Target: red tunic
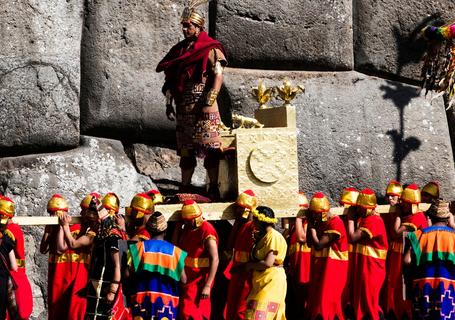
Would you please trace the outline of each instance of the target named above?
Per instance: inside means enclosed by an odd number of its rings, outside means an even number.
[[[387,264],[387,279],[385,291],[385,309],[386,313],[393,312],[397,318],[401,319],[406,314],[410,320],[412,317],[412,302],[409,300],[404,300],[403,293],[402,263],[403,247],[403,235],[390,243],[390,249]],[[426,228],[428,225],[426,217],[423,212],[418,212],[418,213],[402,217],[402,225],[407,226],[412,231],[420,230]]]
[[[200,227],[193,229],[186,228],[182,231],[179,243],[179,247],[188,253],[185,262],[185,272],[187,276],[187,283],[182,286],[180,305],[180,314],[183,319],[189,319],[190,317],[194,320],[210,319],[211,307],[210,299],[199,299],[209,273],[210,260],[209,255],[205,249],[205,240],[212,239],[218,243],[218,236],[213,226],[208,221],[203,221]]]
[[[83,292],[87,284],[88,276],[88,269],[90,257],[89,253],[86,251],[68,249],[62,254],[58,254],[52,248],[49,254],[48,269],[48,309],[49,319],[60,319],[83,320],[86,308],[86,299]],[[80,233],[80,224],[70,225],[70,230],[74,238],[78,237]],[[55,243],[58,239],[50,239],[51,243]]]
[[[226,309],[226,319],[235,320],[244,319],[246,308],[246,302],[252,286],[251,281],[252,276],[250,272],[242,272],[238,273],[231,273],[231,276],[229,284]],[[234,253],[232,260],[232,267],[235,267],[241,264],[248,262],[250,258],[250,254],[254,243],[253,239],[254,223],[251,221],[247,222],[239,229],[235,238]]]
[[[14,251],[18,267],[17,273],[15,271],[14,279],[18,287],[15,293],[15,297],[18,310],[19,317],[28,318],[32,312],[33,306],[33,300],[31,287],[28,279],[26,275],[25,262],[25,253],[24,248],[25,244],[23,232],[21,228],[18,224],[12,223],[8,223],[6,227],[5,234],[7,236],[13,241],[14,245]]]
[[[340,320],[344,319],[341,297],[346,285],[348,268],[348,241],[345,227],[342,220],[337,216],[322,224],[318,229],[318,237],[330,234],[335,234],[340,237],[331,243],[330,246],[319,250],[313,247],[311,253],[311,275],[309,291],[309,304],[311,320],[320,316],[324,319],[334,319],[336,315]]]
[[[386,269],[386,261],[388,246],[386,231],[382,218],[377,215],[373,215],[359,219],[359,229],[365,232],[369,236],[358,241],[353,247],[355,264],[355,272],[353,278],[353,285],[354,289],[353,296],[353,307],[357,320],[369,315],[370,319],[375,320],[379,319],[379,313],[382,311],[379,305],[380,291],[385,279]]]
[[[293,280],[295,282],[302,285],[310,283],[310,272],[311,250],[307,243],[301,244],[297,239],[296,231],[294,226],[291,231],[290,237],[289,252],[289,273]],[[302,222],[305,234],[307,229],[307,221],[303,220]]]

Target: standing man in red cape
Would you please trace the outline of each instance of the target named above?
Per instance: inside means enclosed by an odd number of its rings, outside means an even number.
[[[223,81],[223,70],[227,63],[225,57],[223,46],[217,41],[208,36],[204,29],[204,17],[196,11],[196,7],[207,1],[191,0],[183,12],[181,20],[183,32],[185,39],[174,46],[158,65],[156,71],[165,73],[165,82],[162,90],[166,97],[166,116],[172,121],[176,118],[177,151],[180,157],[180,164],[182,179],[181,192],[190,192],[191,179],[196,165],[196,156],[205,158],[204,164],[210,180],[209,197],[216,201],[219,197],[218,183],[218,167],[221,150],[221,145],[219,128],[221,120],[216,100]],[[175,100],[176,112],[172,106]]]

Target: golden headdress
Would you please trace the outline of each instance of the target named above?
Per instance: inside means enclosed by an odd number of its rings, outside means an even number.
[[[198,12],[196,8],[199,6],[208,2],[208,0],[187,0],[184,10],[181,17],[181,21],[182,23],[188,21],[199,26],[199,27],[203,27],[205,22],[205,20],[202,14]]]

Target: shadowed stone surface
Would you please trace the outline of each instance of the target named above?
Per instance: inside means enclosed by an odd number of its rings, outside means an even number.
[[[215,37],[227,48],[229,66],[251,68],[273,68],[294,70],[298,69],[325,70],[350,70],[353,66],[352,30],[352,2],[346,0],[324,1],[305,0],[275,1],[268,0],[259,2],[252,0],[218,0],[213,7],[214,16],[212,22]]]
[[[354,44],[355,66],[356,70],[380,75],[386,73],[414,80],[420,80],[421,61],[426,47],[425,42],[419,36],[420,30],[431,21],[435,23],[446,22],[453,18],[453,13],[455,9],[455,2],[451,0],[425,1],[414,0],[408,1],[380,0],[354,1],[353,19],[354,23]]]
[[[150,146],[142,144],[134,144],[128,148],[128,153],[133,160],[138,171],[142,174],[150,177],[164,195],[168,192],[172,193],[177,191],[181,180],[181,171],[179,167],[180,158],[177,154],[175,150],[167,148]],[[193,186],[204,187],[206,183],[206,171],[203,167],[203,160],[198,158],[197,161],[198,163],[193,176],[192,183]]]
[[[0,1],[3,9],[0,14],[0,34],[2,41],[0,52],[0,128],[0,140],[1,156],[8,154],[22,154],[45,150],[68,148],[77,146],[79,141],[79,114],[80,48],[83,2],[74,0],[62,1],[52,0],[48,1],[26,0],[24,1]]]
[[[122,208],[128,206],[134,194],[148,190],[156,187],[150,179],[138,173],[126,155],[120,142],[112,140],[82,137],[82,146],[70,151],[53,154],[30,155],[21,157],[0,159],[0,192],[10,197],[16,202],[16,215],[47,215],[46,208],[47,202],[53,193],[59,193],[67,199],[70,206],[70,213],[77,216],[80,210],[79,206],[80,202],[85,195],[94,191],[104,194],[108,192],[114,192],[119,196]],[[39,244],[45,227],[28,227],[23,230],[26,236],[27,270],[33,289],[34,303],[33,319],[44,318],[47,312],[45,306],[47,287],[47,255],[39,254]]]
[[[231,106],[231,112],[252,117],[257,104],[251,97],[249,92],[257,83],[257,79],[262,78],[267,86],[280,85],[286,75],[296,84],[304,84],[307,92],[296,99],[297,115],[300,189],[309,194],[319,190],[325,192],[337,201],[343,187],[352,186],[359,188],[372,187],[381,197],[389,180],[398,178],[403,183],[415,182],[422,186],[430,180],[440,181],[444,198],[455,199],[454,189],[455,185],[454,165],[446,118],[442,101],[436,100],[431,104],[418,92],[418,88],[400,83],[367,76],[354,72],[323,73],[307,72],[250,71],[238,69],[229,69],[225,78],[226,89],[223,95],[224,103]],[[281,101],[272,101],[271,105],[280,105]]]
[[[148,1],[144,0],[132,1],[117,0],[100,2],[88,0],[86,10],[86,19],[83,31],[82,52],[81,127],[81,132],[133,141],[171,141],[174,137],[173,131],[175,123],[167,119],[165,113],[165,99],[161,91],[164,80],[164,74],[154,72],[158,63],[173,45],[184,38],[179,24],[184,2],[171,0]],[[169,130],[163,133],[163,129]]]

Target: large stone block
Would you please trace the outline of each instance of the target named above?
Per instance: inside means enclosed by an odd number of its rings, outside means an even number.
[[[455,2],[450,0],[430,1],[420,1],[416,0],[408,1],[385,0],[381,1],[373,0],[353,1],[354,6],[353,10],[355,70],[360,71],[365,71],[372,74],[388,74],[414,80],[420,80],[421,61],[426,47],[425,42],[419,36],[420,29],[431,21],[436,23],[453,19],[453,12],[455,8]]]
[[[334,200],[338,200],[343,187],[350,186],[359,188],[370,187],[383,197],[388,180],[398,179],[403,183],[415,182],[422,185],[432,179],[441,182],[443,197],[450,199],[455,199],[455,175],[452,151],[444,108],[441,100],[435,100],[432,104],[421,95],[417,87],[365,75],[355,72],[290,72],[255,70],[228,69],[225,78],[226,90],[223,94],[220,104],[226,108],[230,107],[232,112],[252,117],[257,104],[251,97],[251,88],[257,85],[257,79],[261,78],[267,86],[281,85],[282,80],[287,77],[296,84],[303,84],[306,88],[306,93],[297,97],[295,103],[297,110],[299,173],[300,189],[310,194],[316,191],[326,192]],[[282,105],[281,101],[274,100],[270,105]]]
[[[213,32],[216,38],[224,44],[228,53],[229,66],[251,68],[262,68],[269,69],[274,68],[295,70],[299,69],[322,70],[351,70],[353,66],[352,29],[352,2],[347,0],[323,1],[306,0],[276,1],[268,0],[259,2],[254,0],[218,0],[214,7],[212,19]]]
[[[23,1],[0,1],[3,8],[0,14],[0,34],[3,44],[0,50],[0,128],[0,140],[1,156],[8,154],[22,154],[54,148],[65,148],[78,146],[79,141],[79,94],[80,72],[80,46],[82,22],[83,2],[74,0],[64,1],[51,0],[47,1],[25,0]]]
[[[165,99],[161,91],[164,80],[164,74],[155,72],[157,64],[174,44],[183,39],[180,24],[180,18],[183,8],[183,2],[174,0],[148,1],[144,0],[130,1],[119,0],[109,1],[98,1],[88,0],[86,10],[86,18],[83,31],[82,48],[81,127],[82,132],[108,137],[114,137],[125,140],[140,141],[173,139],[175,123],[167,119],[165,113]]]
[[[0,158],[0,193],[9,196],[15,201],[17,215],[46,215],[46,204],[52,194],[58,193],[64,196],[69,202],[71,214],[79,214],[79,205],[82,198],[87,194],[94,191],[104,194],[108,192],[114,192],[119,196],[122,207],[127,206],[135,193],[142,192],[156,187],[148,177],[138,174],[130,160],[126,155],[120,142],[112,140],[82,137],[82,146],[76,149],[60,153],[22,156],[23,157]],[[27,272],[31,281],[34,295],[34,306],[33,319],[41,319],[46,316],[47,268],[47,256],[40,254],[39,249],[40,240],[44,230],[43,227],[28,227],[24,229],[26,235],[27,267]]]

